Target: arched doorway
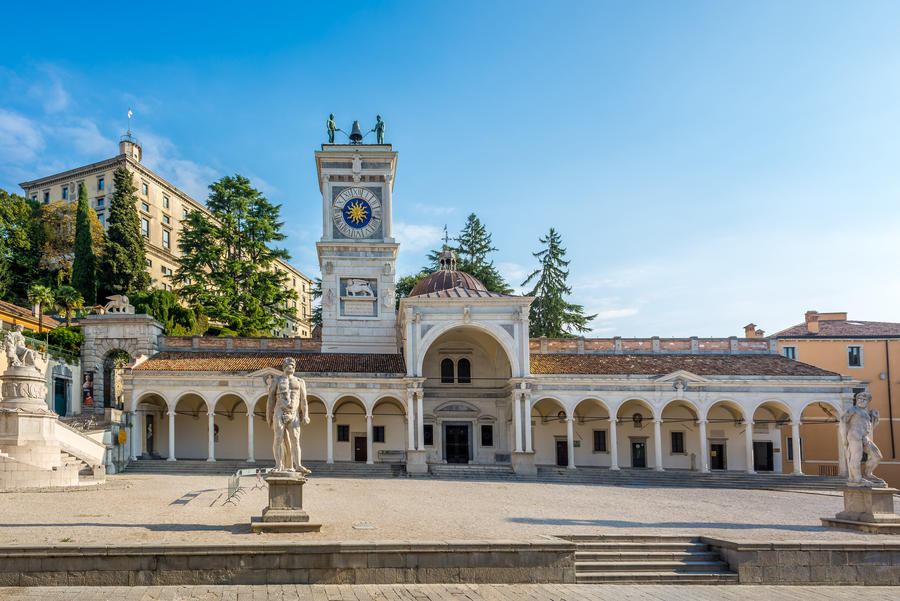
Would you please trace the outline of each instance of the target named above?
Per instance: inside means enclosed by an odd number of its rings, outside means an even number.
[[[407,444],[406,412],[403,404],[399,399],[392,397],[383,397],[374,404],[372,411],[372,446],[374,455],[373,460],[377,462],[400,462],[404,461]]]
[[[647,402],[637,399],[633,399],[623,402],[617,412],[618,426],[618,454],[622,466],[626,466],[637,469],[652,467],[660,468],[663,466],[655,464],[656,452],[656,443],[654,433],[654,415],[652,407]]]
[[[609,411],[604,403],[597,399],[589,398],[580,401],[574,410],[574,422],[573,426],[575,461],[575,466],[600,466],[607,467],[611,466],[611,455],[610,451],[611,441]]]
[[[535,465],[556,465],[565,468],[569,463],[569,458],[567,436],[566,410],[562,403],[556,399],[547,397],[540,399],[532,405],[530,413],[530,421],[533,425],[533,444]]]
[[[333,422],[335,430],[334,441],[334,460],[339,461],[367,462],[368,458],[368,448],[366,410],[364,403],[358,398],[353,396],[345,396],[340,398],[335,402],[333,412]]]
[[[781,432],[784,427],[790,428],[792,419],[791,410],[781,401],[769,400],[758,405],[753,414],[752,443],[747,448],[747,460],[753,471],[766,473],[777,472],[782,472],[784,454],[781,445],[782,436]]]
[[[131,355],[127,351],[120,349],[116,349],[109,352],[104,358],[102,366],[103,370],[103,407],[124,410],[124,383],[123,379],[125,367],[132,359]]]
[[[701,470],[701,442],[697,424],[699,413],[696,407],[686,400],[675,400],[668,403],[661,411],[661,437],[663,464],[666,469]]]
[[[826,402],[813,402],[803,408],[799,417],[799,424],[792,423],[790,427],[782,427],[782,443],[784,467],[785,472],[791,471],[797,474],[806,473],[811,475],[828,476],[838,476],[841,472],[841,459],[838,444],[838,427],[840,412],[837,408]]]
[[[480,327],[461,325],[437,335],[421,356],[421,374],[425,379],[422,385],[422,415],[415,418],[421,421],[424,448],[427,452],[427,461],[441,463],[445,462],[510,463],[512,449],[510,443],[514,438],[514,420],[511,391],[508,386],[513,370],[507,350],[492,333]],[[448,456],[448,442],[453,456]],[[522,407],[523,417],[527,409]]]
[[[171,435],[169,428],[169,421],[167,417],[168,407],[166,400],[157,393],[148,393],[141,396],[135,404],[135,419],[139,426],[137,440],[133,441],[135,445],[135,455],[148,458],[170,457],[170,448],[169,443]]]
[[[742,407],[735,402],[728,400],[721,400],[712,404],[706,412],[707,443],[706,448],[709,470],[714,471],[739,470],[746,470],[746,460],[744,452],[745,445],[742,439],[745,435],[745,418]]]
[[[227,460],[243,460],[248,459],[248,445],[249,435],[247,421],[247,406],[242,397],[232,393],[228,393],[219,397],[215,402],[214,433],[215,455],[216,459]]]
[[[179,459],[207,459],[209,435],[207,403],[203,397],[196,393],[187,393],[180,396],[175,405],[175,450],[175,456]],[[213,433],[215,442],[215,429]]]

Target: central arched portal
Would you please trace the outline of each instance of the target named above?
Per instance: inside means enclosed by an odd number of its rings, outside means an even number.
[[[423,437],[428,463],[468,463],[489,464],[510,462],[512,424],[510,380],[513,372],[512,363],[505,347],[495,335],[484,329],[472,326],[460,326],[439,334],[428,347],[422,360],[423,392]]]

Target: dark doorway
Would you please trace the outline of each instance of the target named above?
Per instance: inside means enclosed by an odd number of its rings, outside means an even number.
[[[773,446],[772,441],[753,441],[753,462],[755,471],[774,471]]]
[[[57,377],[54,381],[54,411],[60,416],[65,416],[67,409],[67,381]]]
[[[646,468],[646,443],[643,441],[632,441],[631,445],[632,465],[633,468]]]
[[[445,427],[445,458],[448,463],[468,463],[469,457],[469,425],[453,425],[447,424]]]
[[[354,461],[361,462],[367,461],[367,438],[364,436],[354,436]]]
[[[556,440],[556,465],[565,467],[568,466],[568,445],[566,440]]]
[[[725,443],[710,443],[710,470],[726,470],[725,453]]]
[[[155,449],[154,445],[155,431],[155,417],[151,414],[146,414],[145,429],[146,453],[149,455],[153,453]]]

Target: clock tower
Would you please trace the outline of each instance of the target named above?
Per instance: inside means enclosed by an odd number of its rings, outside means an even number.
[[[395,301],[395,264],[399,245],[393,239],[391,201],[397,157],[390,144],[324,144],[315,154],[318,178],[322,196],[323,226],[322,239],[316,244],[322,278],[322,352],[398,353]]]

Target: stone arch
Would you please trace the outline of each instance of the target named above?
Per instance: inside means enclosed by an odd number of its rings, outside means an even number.
[[[522,377],[522,363],[516,351],[516,342],[504,329],[497,325],[480,321],[471,321],[467,323],[451,323],[436,325],[427,332],[416,345],[417,355],[414,359],[414,375],[422,376],[425,357],[433,343],[443,335],[457,329],[477,329],[491,336],[504,350],[510,366],[512,377]]]
[[[609,404],[598,397],[586,397],[577,402],[570,412],[573,417],[578,417],[578,412],[582,405],[588,405],[592,404],[605,410],[607,415],[607,420],[612,414]]]
[[[710,414],[715,409],[723,408],[733,417],[734,421],[746,421],[748,418],[748,413],[743,405],[739,402],[733,399],[727,398],[722,398],[715,401],[708,406],[702,414],[702,420],[712,421]]]
[[[136,411],[145,397],[152,396],[159,397],[164,403],[165,408],[167,412],[174,409],[171,402],[166,394],[157,390],[152,389],[148,390],[142,390],[133,394],[130,404],[126,404],[126,410],[132,412]]]
[[[348,404],[357,405],[363,410],[363,415],[369,415],[369,408],[362,398],[354,394],[341,394],[334,399],[330,408],[329,411],[333,416],[337,414],[338,410]]]
[[[663,405],[659,412],[660,419],[664,419],[664,415],[666,410],[671,407],[676,406],[685,407],[694,413],[694,420],[700,419],[701,411],[696,404],[686,399],[672,399]]]
[[[756,421],[756,414],[760,409],[764,409],[772,415],[775,421],[780,422],[786,418],[788,422],[794,421],[795,417],[793,409],[785,402],[779,399],[773,398],[769,398],[758,402],[753,406],[751,410],[747,412],[751,420]],[[783,415],[777,414],[779,410]]]
[[[370,413],[374,415],[377,408],[385,404],[393,405],[400,409],[401,413],[406,416],[407,412],[407,409],[405,404],[397,395],[386,394],[377,398],[372,404]]]
[[[615,409],[615,413],[616,419],[623,419],[622,411],[630,405],[635,406],[641,406],[649,412],[649,417],[651,421],[658,418],[658,415],[654,404],[649,400],[643,397],[631,396],[630,397],[621,402]],[[632,419],[633,411],[629,410],[629,414],[624,416],[624,418]]]

